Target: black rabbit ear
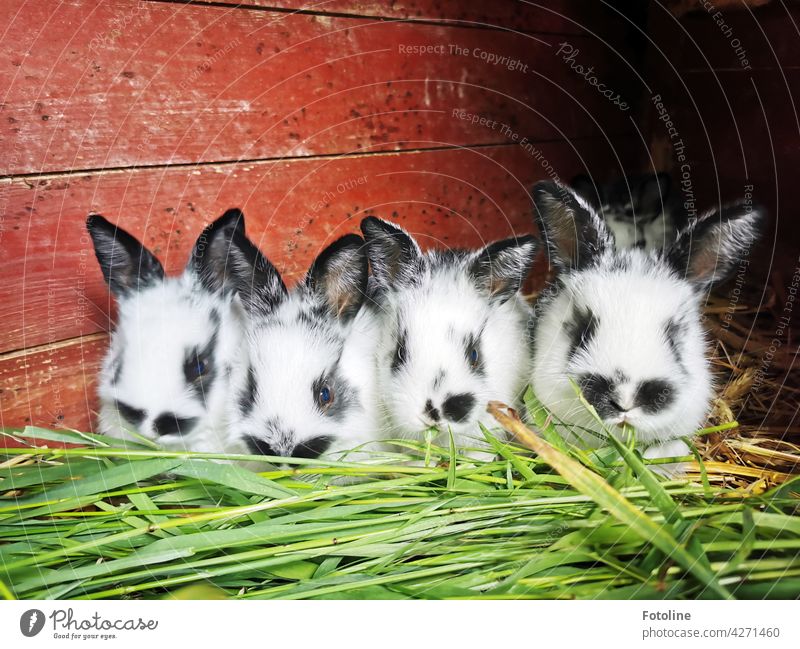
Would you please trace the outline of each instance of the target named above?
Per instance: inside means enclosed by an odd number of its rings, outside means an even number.
[[[143,288],[151,286],[164,278],[164,270],[157,258],[134,237],[124,230],[111,223],[101,215],[93,214],[87,218],[86,227],[92,239],[96,256],[105,279],[112,293],[119,298],[127,296]]]
[[[321,297],[333,316],[343,321],[348,321],[356,315],[364,302],[367,290],[368,276],[369,269],[365,241],[355,234],[349,234],[340,238],[324,249],[313,263],[306,277],[306,286]]]
[[[519,291],[531,268],[538,248],[538,242],[532,235],[495,242],[487,246],[478,253],[470,268],[470,273],[479,288],[487,293],[491,298],[496,299],[501,303],[506,301]]]
[[[573,190],[551,181],[542,181],[533,186],[532,196],[536,209],[535,217],[540,231],[551,253],[550,262],[562,270],[587,268],[596,262],[599,257],[609,249],[613,249],[613,237],[603,221],[584,199],[580,198]]]
[[[668,199],[671,187],[671,179],[670,174],[663,172],[647,175],[640,179],[638,189],[639,208],[645,212],[660,212]],[[634,187],[630,189],[634,192]]]
[[[576,193],[587,201],[591,205],[597,208],[601,205],[600,186],[595,184],[589,175],[585,174],[579,174],[572,179],[570,186]]]
[[[379,287],[384,288],[410,283],[416,278],[422,253],[415,240],[404,230],[395,224],[370,216],[362,220],[361,229],[367,244],[367,253],[375,281]]]
[[[235,233],[245,235],[245,221],[243,212],[236,207],[228,210],[220,217],[204,228],[194,245],[186,270],[198,278],[205,289],[211,292],[222,292],[226,293],[236,288],[236,283],[232,276],[232,262],[231,257],[232,239]]]
[[[267,316],[284,300],[288,293],[285,285],[277,270],[248,238],[239,230],[233,230],[228,251],[228,266],[226,271],[231,279],[246,311],[252,316]]]
[[[757,241],[766,222],[766,212],[762,206],[744,202],[740,202],[709,211],[683,229],[678,235],[675,242],[667,253],[667,259],[679,274],[702,289],[706,289],[728,277],[738,263],[746,257]]]

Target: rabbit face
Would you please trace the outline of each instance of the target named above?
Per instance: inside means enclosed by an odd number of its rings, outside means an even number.
[[[558,427],[567,438],[597,447],[605,432],[580,403],[571,382],[578,385],[587,401],[592,404],[608,430],[629,424],[636,429],[638,442],[646,447],[691,434],[703,424],[713,392],[701,319],[701,300],[710,286],[724,278],[754,242],[763,216],[759,208],[739,204],[706,215],[680,232],[674,245],[664,253],[634,249],[615,250],[612,236],[597,213],[573,191],[547,181],[533,187],[539,227],[548,242],[552,262],[562,273],[536,306],[532,384],[538,398],[565,424]]]
[[[182,276],[167,279],[158,260],[129,234],[96,215],[90,216],[87,223],[103,273],[118,302],[118,321],[100,374],[99,393],[101,403],[99,425],[101,432],[124,439],[135,432],[166,447],[208,451],[222,450],[226,424],[224,413],[230,367],[241,349],[242,317],[232,298],[222,287],[225,233],[244,226],[239,210],[231,210],[204,231],[195,246],[190,263]]]
[[[487,401],[494,399],[516,404],[527,377],[528,347],[525,338],[528,311],[518,292],[531,265],[535,250],[531,238],[499,242],[477,252],[451,251],[422,253],[409,235],[393,224],[369,216],[361,225],[367,241],[376,286],[375,297],[383,320],[381,341],[377,357],[378,380],[385,417],[385,435],[395,437],[419,434],[429,428],[437,428],[445,437],[450,430],[461,445],[484,446],[477,422],[488,419],[485,413]]]
[[[539,399],[560,419],[574,424],[579,433],[582,427],[598,432],[596,422],[577,399],[573,382],[578,386],[610,429],[627,424],[634,427],[640,440],[646,444],[672,434],[675,430],[692,431],[701,425],[711,394],[710,372],[705,357],[705,340],[700,324],[699,297],[686,282],[676,281],[675,274],[636,250],[617,256],[617,262],[563,278],[559,289],[536,308],[543,312],[535,327],[534,366],[532,386]],[[578,435],[585,442],[595,442],[590,434]]]
[[[378,426],[375,403],[373,361],[376,334],[373,315],[361,308],[365,297],[368,270],[363,239],[349,234],[335,242],[318,257],[304,281],[289,294],[276,270],[249,241],[240,236],[236,254],[242,300],[248,315],[247,338],[250,352],[248,360],[234,369],[231,419],[233,436],[242,441],[255,454],[281,457],[314,458],[321,456],[336,458],[374,439]],[[353,459],[358,454],[347,453],[346,458]]]

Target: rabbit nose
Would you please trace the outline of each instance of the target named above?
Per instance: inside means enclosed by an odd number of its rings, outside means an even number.
[[[291,453],[291,457],[306,459],[316,459],[326,451],[332,442],[331,438],[327,436],[318,436],[305,441],[295,446]]]
[[[609,400],[609,405],[620,413],[626,413],[631,409],[628,407],[624,407],[617,398],[612,396]]]
[[[433,422],[438,423],[440,419],[440,414],[438,410],[434,407],[431,399],[428,399],[425,405],[425,415],[430,418]]]
[[[442,408],[447,419],[456,422],[460,422],[466,419],[471,411],[475,403],[475,397],[471,394],[466,393],[462,394],[450,395],[444,401]]]
[[[187,434],[193,428],[197,421],[197,418],[183,418],[179,417],[174,413],[163,413],[154,419],[152,423],[153,430],[157,435],[180,434]]]

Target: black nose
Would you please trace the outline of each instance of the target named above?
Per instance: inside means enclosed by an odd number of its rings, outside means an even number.
[[[285,454],[279,452],[266,441],[254,436],[247,436],[244,441],[253,455],[261,455],[279,457],[283,456]]]
[[[460,422],[468,417],[475,403],[475,398],[472,394],[464,393],[466,394],[449,395],[445,400],[442,406],[443,411],[446,418],[451,421]]]
[[[273,446],[269,442],[254,436],[249,436],[244,440],[251,452],[256,455],[262,455],[276,457],[292,457],[306,459],[316,459],[326,451],[332,442],[331,438],[327,436],[321,436],[315,437],[298,444],[292,449],[290,453]]]
[[[291,456],[296,458],[315,459],[324,453],[329,447],[332,441],[331,437],[323,436],[318,436],[305,441],[297,445],[292,451]]]
[[[173,413],[164,413],[155,418],[152,425],[156,434],[160,435],[179,434],[184,435],[191,431],[197,422],[197,418],[182,418]]]
[[[432,400],[428,399],[425,405],[425,413],[432,421],[437,422],[440,420],[440,414],[438,410],[433,405]]]

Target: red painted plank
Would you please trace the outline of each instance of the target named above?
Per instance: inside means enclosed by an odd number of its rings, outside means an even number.
[[[559,43],[568,40],[581,52],[575,63],[594,66],[597,77],[631,101],[639,95],[629,70],[603,41],[577,36],[535,36],[483,29],[245,10],[217,6],[84,0],[6,0],[0,19],[0,86],[6,90],[0,107],[1,173],[14,174],[164,164],[261,159],[275,157],[504,142],[508,134],[453,117],[453,109],[463,109],[510,126],[513,131],[538,140],[630,132],[630,112],[622,112],[570,68],[557,53]],[[414,48],[440,48],[424,55]],[[505,56],[507,65],[495,62]]]
[[[109,299],[83,225],[89,210],[99,211],[145,240],[171,271],[181,268],[202,225],[232,205],[245,208],[250,233],[291,280],[304,272],[315,254],[332,238],[357,229],[360,219],[368,212],[397,219],[415,231],[445,245],[468,245],[532,229],[527,189],[535,180],[546,176],[546,166],[567,178],[582,167],[581,157],[589,167],[617,167],[616,156],[626,154],[601,141],[585,140],[574,143],[537,144],[538,160],[534,150],[515,145],[394,154],[144,170],[131,170],[44,179],[6,181],[0,188],[7,205],[0,261],[0,350],[20,349],[104,330],[108,327]]]
[[[401,2],[382,0],[250,0],[244,3],[231,0],[222,0],[222,3],[243,6],[281,8],[303,11],[401,19],[440,21],[476,26],[487,26],[542,33],[577,34],[607,28],[608,23],[623,22],[602,3],[588,3],[584,0],[550,0],[545,3],[533,3],[516,0],[496,0],[489,2],[481,0],[409,0]],[[216,0],[206,0],[217,4],[221,4]]]
[[[97,406],[95,390],[96,378],[107,343],[107,336],[96,336],[26,353],[20,353],[0,358],[0,427],[21,427],[29,424],[54,428],[73,428],[91,432]]]

